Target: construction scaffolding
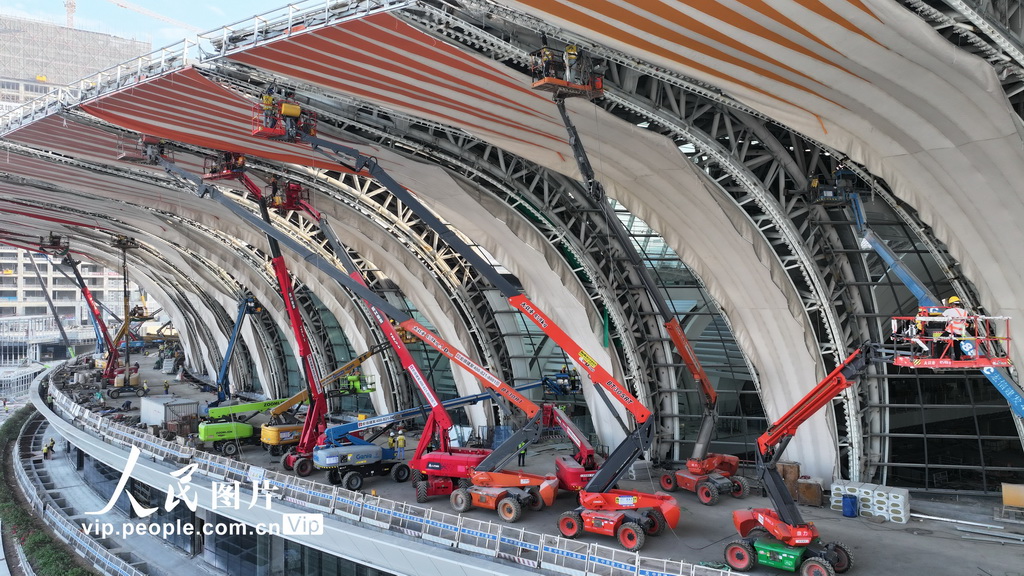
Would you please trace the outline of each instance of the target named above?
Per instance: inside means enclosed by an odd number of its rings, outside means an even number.
[[[46,93],[51,89],[65,86],[89,75],[132,59],[151,51],[151,43],[106,34],[70,28],[52,23],[0,15],[0,107],[8,109]]]

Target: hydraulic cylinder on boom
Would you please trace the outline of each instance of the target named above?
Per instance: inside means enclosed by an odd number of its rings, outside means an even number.
[[[785,449],[801,425],[844,390],[850,387],[866,368],[874,351],[866,345],[855,350],[784,415],[772,424],[757,440],[756,462],[758,479],[764,487],[773,507],[733,511],[733,522],[741,538],[728,544],[725,551],[726,562],[736,571],[748,571],[761,564],[799,572],[803,576],[827,576],[848,571],[853,562],[849,549],[839,542],[824,543],[820,538],[818,530],[813,523],[804,520],[776,466]]]
[[[679,506],[671,496],[664,493],[653,494],[611,489],[637,458],[652,445],[654,432],[649,410],[533,302],[507,279],[490,263],[449,228],[413,194],[400,185],[373,157],[365,156],[355,148],[327,141],[315,135],[315,115],[303,113],[296,103],[282,100],[270,105],[265,101],[255,106],[253,116],[254,135],[296,142],[306,142],[330,159],[358,173],[364,173],[373,178],[403,203],[505,296],[512,305],[549,336],[597,384],[630,412],[636,422],[635,428],[590,479],[579,497],[583,505],[580,514],[587,522],[578,529],[563,529],[563,534],[576,536],[584,530],[617,536],[621,545],[636,551],[642,546],[645,532],[658,535],[666,526],[674,528],[679,519]],[[540,411],[532,412],[522,397],[512,391],[521,409],[525,406],[531,422],[521,431],[529,443],[536,440],[536,434],[524,432],[536,428],[535,420]],[[558,473],[589,474],[579,463],[570,470],[561,469]]]
[[[603,213],[607,229],[616,237],[620,246],[663,321],[664,328],[700,390],[704,400],[702,421],[687,468],[664,474],[660,481],[661,488],[672,493],[679,488],[695,492],[702,504],[713,505],[718,501],[720,492],[739,498],[747,497],[750,488],[746,478],[737,475],[739,456],[709,453],[709,447],[717,420],[717,393],[698,359],[677,315],[673,313],[607,198],[604,187],[597,177],[578,132],[568,113],[565,103],[567,98],[577,97],[591,100],[603,94],[603,81],[599,75],[594,73],[590,58],[578,47],[572,47],[572,59],[562,58],[556,50],[546,47],[534,54],[534,88],[552,93],[553,98],[568,135],[568,140],[592,205]],[[556,68],[559,63],[571,62],[571,69],[567,75],[564,69]],[[551,57],[557,65],[551,66]]]

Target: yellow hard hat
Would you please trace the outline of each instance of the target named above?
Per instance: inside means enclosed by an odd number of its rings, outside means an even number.
[[[951,305],[960,302],[960,299],[956,296],[952,296],[947,299],[947,303]]]

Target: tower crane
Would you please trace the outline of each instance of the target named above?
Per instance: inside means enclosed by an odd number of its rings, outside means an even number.
[[[121,0],[107,0],[117,6],[143,15],[163,21],[178,27],[183,28],[192,32],[204,32],[199,28],[152,11],[137,5]],[[75,5],[74,0],[70,0],[64,4],[68,7],[69,28],[71,25],[71,20]]]

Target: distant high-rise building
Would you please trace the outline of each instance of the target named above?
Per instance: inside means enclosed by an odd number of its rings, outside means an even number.
[[[0,15],[0,113],[8,111],[55,88],[63,87],[76,82],[90,75],[148,53],[152,50],[150,43],[94,32],[80,30],[45,22]]]
[[[56,88],[65,87],[98,72],[151,52],[151,43],[65,27],[51,23],[0,15],[0,115]],[[44,289],[48,292],[59,315],[66,325],[89,324],[89,312],[77,286],[66,267],[61,270],[44,257],[0,244],[0,318],[49,316],[51,312],[44,297]],[[80,270],[94,296],[117,314],[123,315],[122,278],[120,270],[107,270],[94,264],[82,263]],[[42,285],[36,275],[33,260],[39,269]],[[139,300],[136,292],[132,300]]]

